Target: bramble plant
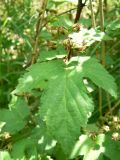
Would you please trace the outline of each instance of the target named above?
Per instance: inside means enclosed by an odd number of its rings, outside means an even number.
[[[119,47],[120,25],[119,19],[120,5],[119,1],[115,2],[110,0],[110,5],[107,0],[103,1],[80,0],[76,1],[68,0],[53,0],[29,1],[29,0],[14,2],[12,0],[3,2],[2,1],[0,14],[1,18],[0,22],[1,28],[0,43],[1,55],[0,66],[1,70],[0,79],[0,93],[1,97],[0,104],[0,160],[66,160],[70,159],[75,160],[120,160],[120,112],[119,108],[120,104],[120,95],[119,91],[120,87],[119,77],[120,69]]]

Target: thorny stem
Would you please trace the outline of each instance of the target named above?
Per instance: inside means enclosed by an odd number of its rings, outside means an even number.
[[[76,16],[74,22],[75,23],[77,23],[79,21],[83,7],[85,6],[87,0],[84,1],[86,2],[82,3],[82,0],[78,0],[77,11]],[[73,51],[71,47],[69,50],[68,57],[67,56],[68,62],[71,57]]]
[[[74,23],[77,23],[79,21],[83,7],[85,6],[87,0],[84,1],[86,2],[82,3],[82,0],[78,0],[77,11]]]
[[[38,57],[39,52],[38,47],[39,34],[42,28],[43,21],[44,19],[44,15],[46,8],[47,4],[47,0],[42,0],[41,4],[42,4],[39,12],[38,19],[36,26],[36,30],[34,46],[32,56],[31,64],[34,64],[36,61]]]
[[[108,8],[108,4],[107,0],[104,0],[105,8],[105,13],[107,13]]]

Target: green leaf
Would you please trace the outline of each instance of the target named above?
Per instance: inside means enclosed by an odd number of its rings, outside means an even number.
[[[84,155],[84,156],[83,160],[90,160],[92,156],[92,160],[99,160],[97,159],[101,160],[102,156],[101,158],[101,153],[105,152],[104,151],[104,147],[102,147],[102,143],[104,142],[104,136],[105,138],[104,134],[101,134],[97,136],[94,140],[87,135],[81,135],[75,145],[72,152],[71,153],[70,158],[74,158],[78,156],[79,155]]]
[[[38,88],[42,87],[41,82],[45,82],[49,80],[48,79],[54,78],[54,76],[56,76],[59,71],[59,69],[60,71],[62,67],[63,69],[64,63],[61,61],[47,61],[49,62],[38,63],[33,65],[26,70],[30,71],[26,73],[25,74],[22,78],[19,79],[19,83],[17,87],[14,91],[13,94],[15,93],[22,92],[29,92],[34,88]]]
[[[15,142],[13,145],[11,153],[12,157],[15,159],[22,160],[20,159],[25,160],[29,157],[29,159],[31,158],[33,160],[37,160],[37,152],[36,147],[34,141],[30,138],[23,138],[25,139],[20,139],[20,140]]]
[[[30,72],[25,73],[25,74],[22,79],[21,77],[19,80],[19,83],[17,87],[13,93],[24,92],[30,92],[33,88],[37,88],[41,87],[42,88],[43,83],[41,82],[45,82],[51,79],[55,79],[54,78],[64,67],[65,69],[65,64],[60,60],[54,60],[52,61],[51,61],[40,63],[35,64],[28,68],[28,71]],[[117,88],[114,79],[104,68],[96,59],[92,58],[85,56],[87,57],[73,57],[70,62],[70,63],[73,61],[79,61],[78,68],[78,69],[82,68],[81,73],[84,77],[88,77],[90,79],[98,86],[102,88],[111,94],[112,96],[117,97]]]
[[[44,94],[41,99],[40,114],[42,118],[46,123],[47,127],[50,132],[58,141],[61,144],[62,148],[65,152],[65,153],[69,152],[74,144],[80,133],[80,127],[84,127],[87,123],[88,118],[93,110],[93,105],[92,101],[88,96],[86,92],[86,89],[83,83],[82,78],[79,72],[76,71],[76,67],[71,70],[68,68],[64,69],[63,67],[63,70],[59,71],[59,72],[56,77],[49,82],[48,88],[46,92]]]
[[[12,159],[7,151],[0,151],[0,160],[12,160]]]
[[[22,98],[18,98],[18,99],[14,105],[15,106],[12,106],[11,110],[5,109],[1,109],[0,112],[0,121],[3,122],[4,122],[4,126],[2,128],[2,132],[11,132],[9,133],[14,134],[19,131],[23,128],[24,128],[27,122],[26,119],[29,115],[29,111],[28,107],[26,103]]]
[[[116,97],[116,85],[113,78],[104,68],[96,59],[88,57],[73,57],[70,61],[66,63],[61,60],[57,60],[49,61],[41,63],[38,63],[30,67],[28,72],[24,75],[22,79],[19,80],[19,84],[14,92],[26,92],[38,87],[42,87],[41,82],[47,81],[47,86],[42,94],[41,101],[40,112],[40,116],[45,123],[46,123],[47,131],[51,133],[51,134],[58,142],[61,146],[65,153],[69,153],[72,149],[72,147],[76,141],[79,136],[80,132],[80,127],[85,127],[89,118],[94,107],[91,99],[88,95],[86,87],[82,80],[85,78],[89,78],[98,86],[109,92],[112,96]]]
[[[116,98],[117,96],[117,87],[114,79],[107,71],[99,62],[98,64],[98,60],[94,58],[92,58],[85,56],[87,57],[74,57],[70,60],[73,61],[79,61],[79,65],[81,69],[81,71],[83,75],[83,77],[87,77],[88,78],[93,82],[99,87],[103,89],[110,94]]]
[[[107,31],[111,30],[116,31],[114,30],[120,29],[120,24],[119,19],[116,19],[112,21],[107,25],[106,30]]]
[[[36,142],[38,150],[40,151],[38,152],[42,154],[48,152],[46,153],[51,153],[52,149],[56,146],[56,142],[52,137],[50,133],[48,131],[45,125],[42,121],[40,121],[40,125],[36,125],[38,126],[36,127],[32,130],[31,136],[31,140],[32,139]]]
[[[61,148],[60,145],[56,144],[58,145],[56,146],[53,154],[54,154],[57,160],[68,160],[67,156],[65,154]]]
[[[56,50],[50,50],[44,49],[41,51],[40,58],[39,56],[37,62],[42,62],[48,60],[50,60],[58,58],[64,58],[66,56],[66,52],[64,47],[63,46],[59,44],[60,45],[58,45]]]
[[[106,134],[105,141],[103,144],[103,145],[105,148],[105,153],[104,154],[112,160],[120,160],[120,141],[116,141],[112,139],[112,135],[110,134],[108,134],[107,136]]]
[[[28,129],[25,133],[25,135],[27,135],[26,139],[25,137],[20,139],[20,136],[22,135],[18,134],[16,138],[21,140],[16,141],[13,144],[13,145],[12,149],[11,154],[14,159],[19,159],[19,160],[28,158],[29,156],[29,160],[31,157],[31,160],[36,160],[38,156],[38,151],[40,155],[43,155],[47,153],[51,153],[53,148],[55,147],[56,143],[56,142],[48,132],[44,123],[42,122],[41,121],[40,126],[38,125],[34,128],[28,132]]]
[[[94,139],[94,140],[87,135],[81,135],[79,139],[76,143],[72,152],[70,158],[74,158],[78,156],[79,155],[84,155],[84,156],[83,160],[90,160],[92,156],[92,160],[102,160],[110,158],[110,160],[119,160],[120,158],[120,142],[118,141],[116,141],[112,140],[111,134],[103,135],[105,134],[100,134],[95,138]],[[109,158],[105,158],[105,156],[107,157]]]

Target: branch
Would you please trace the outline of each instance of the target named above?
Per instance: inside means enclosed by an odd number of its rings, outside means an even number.
[[[104,115],[107,116],[112,112],[118,107],[120,107],[119,104],[120,106],[120,98],[116,103],[111,109],[112,110],[110,110]]]
[[[72,11],[78,8],[75,8],[77,7],[70,9],[61,13],[56,15],[55,17],[58,16],[56,17],[63,15]]]
[[[31,64],[34,64],[36,61],[38,57],[39,53],[38,48],[38,44],[39,34],[42,29],[43,19],[44,21],[44,15],[46,8],[47,4],[47,0],[43,0],[42,3],[42,5],[40,9],[42,11],[39,12],[38,19],[36,26],[36,30],[34,46],[32,56]]]
[[[83,7],[85,6],[87,0],[84,1],[86,2],[82,3],[82,0],[78,0],[77,11],[74,23],[77,23],[79,21]]]

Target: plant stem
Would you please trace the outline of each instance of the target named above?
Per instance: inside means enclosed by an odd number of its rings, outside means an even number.
[[[90,5],[91,13],[92,21],[92,25],[94,29],[96,28],[96,24],[94,12],[92,2],[92,0],[90,0]],[[99,58],[99,54],[97,49],[96,52],[96,57]]]
[[[104,16],[103,5],[103,1],[101,0],[99,0],[99,4],[100,16],[100,21],[101,31],[104,32]],[[101,46],[102,44],[102,51],[101,55],[102,63],[105,68],[106,64],[106,46],[104,41],[103,40]],[[111,110],[111,106],[110,97],[108,93],[105,94],[107,94],[106,97],[107,95],[107,100],[110,113],[112,114]]]
[[[100,21],[101,31],[104,32],[104,18],[103,5],[103,1],[101,0],[99,0],[99,5],[100,17]],[[101,55],[102,65],[105,66],[105,43],[102,41],[101,45],[102,47]],[[102,118],[102,91],[100,88],[100,96],[101,98],[100,99],[99,108],[101,116]]]
[[[99,88],[99,110],[101,122],[102,122],[102,114],[103,116],[102,109],[102,90],[103,89]]]
[[[99,4],[100,16],[100,21],[101,31],[104,32],[104,18],[103,5],[103,1],[101,0],[99,0]],[[101,57],[103,66],[105,66],[105,55],[106,57],[105,52],[105,44],[106,43],[102,42],[102,50]]]
[[[102,0],[99,0],[99,4],[100,16],[100,21],[101,31],[105,32],[104,31],[104,15],[103,8],[103,4]]]
[[[102,92],[101,88],[99,88],[98,92],[99,96],[98,100],[99,98],[99,110],[101,121],[102,119]],[[96,23],[94,13],[92,2],[92,0],[90,0],[90,7],[91,11],[92,23],[93,28],[95,29],[96,25]],[[96,58],[99,58],[99,54],[97,50],[96,51]]]
[[[58,17],[65,14],[75,10],[78,9],[76,7],[71,9],[70,9],[61,13],[58,14],[53,18]]]
[[[91,11],[92,23],[93,28],[96,28],[96,25],[94,13],[93,9],[92,0],[90,0],[90,7]]]
[[[105,116],[109,115],[109,114],[115,110],[120,104],[120,98],[116,103],[111,109],[111,111],[110,113],[110,109],[105,115]]]
[[[110,97],[108,93],[106,93],[108,106],[110,114],[112,115],[112,111],[111,104]]]
[[[36,61],[38,57],[39,53],[38,46],[39,34],[42,29],[43,19],[44,21],[44,15],[46,8],[47,4],[47,0],[42,0],[41,5],[42,3],[38,17],[38,20],[36,26],[36,30],[34,46],[32,56],[31,64],[34,64]]]
[[[74,23],[77,23],[79,21],[82,11],[82,10],[85,5],[87,0],[84,1],[86,2],[82,3],[82,0],[78,0],[77,11]]]
[[[106,15],[108,8],[108,4],[107,0],[104,0],[105,10],[105,15]]]

